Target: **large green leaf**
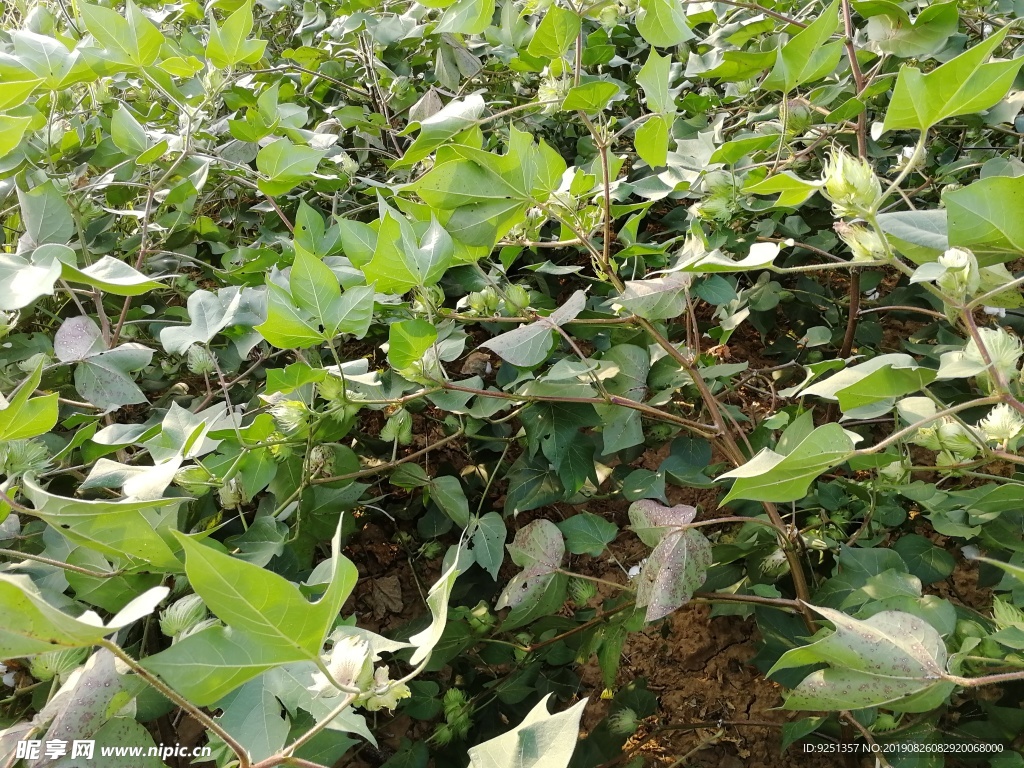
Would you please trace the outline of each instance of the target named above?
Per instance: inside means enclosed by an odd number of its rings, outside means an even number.
[[[851,434],[837,424],[827,424],[815,429],[789,453],[784,455],[767,448],[761,451],[745,464],[720,476],[719,479],[735,479],[734,484],[722,503],[735,499],[778,502],[796,501],[804,497],[811,482],[828,469],[840,464],[853,454],[854,443]]]
[[[352,591],[358,575],[355,566],[340,553],[340,525],[332,543],[333,563],[329,585],[319,601],[310,604],[295,584],[265,569],[222,553],[183,535],[177,536],[186,554],[185,570],[191,585],[214,614],[228,625],[257,639],[269,648],[291,651],[294,660],[316,660],[344,602]]]
[[[823,10],[813,22],[796,34],[782,46],[773,68],[763,83],[763,87],[788,93],[801,84],[820,79],[833,71],[841,58],[843,45],[841,41],[828,42],[839,25],[839,0],[835,0],[832,4]]]
[[[253,8],[250,0],[236,9],[220,28],[212,18],[210,22],[210,33],[206,51],[207,58],[218,68],[229,68],[241,63],[253,64],[261,58],[266,47],[266,41],[247,39],[253,28]]]
[[[165,587],[155,587],[136,598],[105,625],[96,613],[88,613],[78,618],[71,617],[46,602],[33,583],[27,576],[0,574],[0,606],[4,619],[0,627],[0,656],[6,658],[30,655],[68,648],[93,646],[107,636],[149,614],[170,591]]]
[[[940,705],[955,686],[945,679],[946,647],[939,633],[921,617],[897,611],[883,611],[861,621],[834,609],[810,606],[835,626],[835,631],[812,644],[787,651],[768,673],[825,662],[829,667],[810,674],[786,697],[785,708],[790,709],[815,710],[842,710],[881,706],[901,712],[924,712]]]
[[[640,0],[636,21],[637,30],[644,39],[653,46],[662,47],[672,47],[691,39],[695,36],[687,23],[685,11],[680,0]]]
[[[587,699],[582,700],[568,710],[552,715],[547,708],[548,694],[532,709],[518,726],[499,736],[470,748],[468,753],[471,768],[567,768],[578,741],[579,725]]]
[[[981,265],[1017,259],[1024,250],[1024,218],[1020,213],[1024,204],[1024,177],[995,176],[977,181],[959,189],[953,190],[945,197],[948,221],[950,246],[972,249],[979,258]]]
[[[373,259],[361,268],[368,282],[374,282],[378,291],[385,293],[402,294],[414,288],[432,285],[439,281],[450,264],[454,255],[454,244],[450,235],[433,217],[421,237],[417,238],[414,225],[404,217],[389,211],[382,220]]]
[[[564,55],[575,42],[581,28],[581,20],[579,14],[556,5],[552,5],[548,9],[536,30],[527,50],[533,56],[557,59]]]
[[[1005,61],[984,63],[1001,45],[1009,30],[1004,27],[985,40],[927,74],[923,74],[919,69],[905,65],[901,68],[883,125],[884,130],[914,129],[924,131],[949,117],[980,112],[992,107],[1004,97],[1024,62],[1024,57]]]
[[[0,441],[24,439],[44,434],[54,427],[59,416],[57,393],[36,397],[32,397],[41,380],[42,364],[35,367],[26,380],[22,382],[9,400],[0,393]]]
[[[937,2],[924,8],[913,20],[901,6],[887,0],[856,0],[851,4],[861,16],[868,19],[867,35],[883,52],[903,58],[913,58],[922,59],[937,53],[949,44],[950,37],[956,33],[959,21],[958,4],[954,2]]]
[[[165,38],[153,23],[143,14],[132,0],[126,0],[126,19],[111,9],[97,5],[84,4],[80,6],[80,12],[88,30],[109,53],[118,59],[129,62],[136,67],[147,67],[155,62]]]

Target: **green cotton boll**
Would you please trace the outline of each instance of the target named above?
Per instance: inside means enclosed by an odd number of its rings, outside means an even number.
[[[518,314],[529,308],[530,302],[530,294],[525,288],[519,285],[510,285],[505,291],[505,299],[507,308],[513,313]]]
[[[188,466],[179,469],[175,474],[173,482],[191,496],[197,497],[201,497],[210,492],[212,488],[211,483],[212,477],[205,469],[199,466]]]
[[[281,431],[288,435],[293,435],[305,429],[308,425],[308,419],[311,412],[304,402],[297,400],[282,400],[271,407],[270,412]]]
[[[618,736],[630,736],[634,734],[639,727],[641,721],[636,712],[632,708],[624,707],[611,714],[608,719],[609,729]]]
[[[590,580],[579,578],[574,578],[570,581],[569,588],[569,593],[574,603],[580,607],[587,605],[597,594],[596,584]]]
[[[329,475],[333,474],[335,455],[334,449],[330,446],[318,444],[312,447],[308,454],[307,460],[310,474],[314,476],[317,475]]]

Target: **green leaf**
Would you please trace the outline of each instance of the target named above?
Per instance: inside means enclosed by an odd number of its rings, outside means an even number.
[[[426,320],[418,319],[395,322],[389,328],[389,338],[388,361],[397,371],[408,368],[421,360],[426,352],[434,343],[437,339],[437,328]]]
[[[435,29],[435,33],[445,33],[475,35],[484,32],[489,25],[495,10],[495,0],[456,0],[444,13]]]
[[[294,304],[289,293],[275,283],[268,281],[268,312],[266,322],[254,327],[256,331],[271,344],[280,349],[305,348],[324,341],[324,337],[313,325],[313,319]]]
[[[69,282],[82,283],[98,288],[104,292],[119,296],[137,296],[165,286],[155,280],[147,277],[130,265],[110,256],[103,256],[88,267],[80,270],[72,261],[62,260],[62,277]],[[72,251],[69,258],[75,258]]]
[[[47,433],[54,427],[59,416],[57,393],[36,397],[32,396],[40,383],[42,371],[41,361],[20,385],[9,401],[0,394],[0,442],[30,438]]]
[[[150,146],[148,137],[144,128],[128,110],[123,104],[119,104],[111,118],[111,139],[117,148],[129,156],[136,157],[146,151]]]
[[[219,28],[214,19],[210,19],[210,32],[205,55],[215,66],[221,69],[231,68],[239,64],[255,64],[262,56],[267,44],[267,41],[247,39],[253,28],[253,10],[251,0],[246,1],[224,23],[223,27]]]
[[[582,291],[577,291],[559,307],[546,317],[539,317],[533,322],[499,335],[483,343],[481,347],[490,348],[508,362],[519,367],[532,367],[538,365],[548,357],[553,345],[552,332],[558,327],[573,320],[585,307],[586,297]]]
[[[367,286],[356,286],[349,288],[338,298],[332,301],[321,319],[327,336],[332,337],[342,333],[351,335],[358,339],[365,337],[372,323],[374,307],[375,284]]]
[[[160,330],[159,338],[166,352],[172,354],[184,354],[192,344],[207,344],[222,330],[227,327],[235,315],[241,303],[242,293],[236,289],[225,289],[216,294],[203,290],[195,291],[188,296],[187,305],[190,322],[188,326],[169,326]]]
[[[296,654],[288,647],[266,643],[261,636],[229,627],[212,626],[188,636],[161,652],[146,658],[141,662],[146,669],[153,672],[196,705],[205,706],[213,704],[249,680],[280,665],[295,661]]]
[[[659,320],[675,318],[682,314],[686,307],[686,294],[693,279],[689,275],[676,272],[662,277],[639,280],[626,281],[623,293],[613,301],[632,313],[650,320]]]
[[[341,290],[337,277],[323,262],[304,248],[296,245],[295,256],[289,279],[291,297],[298,307],[314,316],[323,325],[332,304],[341,300]]]
[[[918,391],[935,379],[936,371],[919,366],[914,358],[907,354],[893,353],[878,356],[866,362],[848,368],[802,390],[801,395],[812,395],[838,401],[844,412],[860,407],[887,400],[894,402],[896,398]]]
[[[462,528],[467,528],[470,523],[470,513],[468,501],[461,482],[458,477],[447,475],[432,478],[429,484],[432,498],[451,519]]]
[[[925,586],[944,580],[953,573],[955,566],[955,560],[950,553],[932,543],[928,538],[915,534],[908,534],[900,537],[892,547],[902,558],[911,574],[918,577]]]
[[[162,536],[173,521],[177,508],[186,499],[179,498],[148,500],[103,501],[67,498],[52,494],[38,485],[34,479],[27,476],[24,480],[25,493],[34,505],[30,514],[43,520],[70,541],[102,554],[128,569],[164,572],[181,572],[181,565]]]
[[[422,237],[418,241],[413,225],[405,218],[389,211],[382,220],[373,259],[362,268],[368,282],[376,283],[377,290],[383,293],[404,294],[413,288],[433,285],[439,281],[452,261],[455,250],[453,239],[433,216]]]
[[[106,50],[116,59],[130,63],[137,67],[146,67],[155,63],[165,39],[163,35],[151,21],[143,14],[132,0],[126,0],[126,19],[111,9],[96,5],[84,4],[80,6],[80,12],[87,29]]]
[[[477,563],[497,581],[500,568],[504,559],[505,543],[507,536],[507,528],[500,514],[496,512],[488,512],[478,519],[472,535],[472,553]]]
[[[820,13],[817,19],[792,37],[781,49],[772,70],[762,84],[765,88],[788,93],[801,84],[820,79],[833,71],[841,59],[843,43],[839,41],[828,42],[838,27],[839,0],[837,0]]]
[[[170,591],[165,587],[155,587],[136,598],[105,625],[94,612],[77,619],[67,615],[46,602],[34,584],[27,576],[0,574],[0,605],[4,618],[0,631],[0,655],[5,658],[25,656],[68,648],[93,646],[105,637],[151,613],[156,606]]]
[[[471,768],[567,768],[579,739],[579,725],[587,699],[582,700],[568,710],[552,715],[548,712],[547,702],[551,694],[547,694],[530,712],[518,726],[499,736],[470,748],[468,753]]]
[[[8,110],[22,105],[42,82],[42,78],[32,78],[27,70],[20,70],[22,78],[14,79],[5,78],[4,89],[0,96],[0,110]],[[24,118],[11,117],[4,119],[13,120],[19,120]]]
[[[259,180],[259,188],[266,194],[272,196],[286,193],[315,173],[320,160],[325,155],[323,151],[300,145],[294,144],[286,138],[281,138],[262,148],[256,156],[257,169],[268,178]],[[247,5],[238,11],[247,10]]]
[[[458,573],[457,566],[459,558],[455,557],[452,564],[431,588],[428,594],[427,602],[432,617],[430,625],[422,631],[409,638],[409,642],[416,648],[410,659],[410,663],[415,666],[427,660],[442,636],[446,625],[449,599]]]
[[[634,137],[634,143],[637,153],[644,162],[653,167],[660,167],[666,165],[668,158],[668,152],[672,125],[670,119],[662,115],[655,115],[644,122],[637,130]]]
[[[668,56],[661,56],[653,47],[649,52],[647,60],[636,77],[636,81],[644,91],[647,107],[651,112],[660,113],[675,113],[675,102],[670,90],[672,58]]]
[[[618,532],[618,527],[612,522],[589,512],[581,512],[559,523],[558,527],[565,539],[565,546],[571,554],[588,554],[594,557],[599,557],[604,551],[607,545],[614,540]]]
[[[832,423],[816,428],[786,456],[764,448],[743,466],[719,476],[719,479],[734,479],[735,482],[722,503],[737,499],[778,502],[796,501],[804,497],[811,482],[825,471],[840,464],[852,455],[854,443],[849,433],[837,424]]]
[[[949,44],[949,38],[957,32],[959,19],[957,2],[938,2],[924,8],[913,20],[905,10],[895,3],[887,0],[870,0],[866,2],[854,2],[853,6],[861,16],[868,19],[866,30],[869,38],[885,53],[904,58],[923,59],[938,53]]]
[[[13,254],[0,253],[0,310],[8,311],[21,309],[31,304],[40,297],[53,294],[55,282],[61,277],[61,263],[57,256],[71,249],[53,244],[46,244],[35,249],[29,259]]]
[[[315,603],[309,603],[295,584],[272,572],[217,551],[183,535],[176,535],[186,555],[185,569],[192,587],[214,614],[229,626],[255,637],[267,646],[291,653],[291,660],[316,660],[344,602],[354,588],[358,575],[356,568],[340,551],[341,529],[339,524],[332,543],[332,565],[330,582],[322,597]]]
[[[982,42],[927,74],[922,74],[919,69],[904,65],[900,70],[883,125],[883,131],[911,129],[923,131],[950,117],[981,112],[994,106],[1004,97],[1024,62],[1024,57],[1007,61],[984,63],[1001,45],[1009,30],[1004,26]]]
[[[922,618],[898,611],[883,611],[861,621],[829,608],[809,606],[835,626],[835,631],[812,644],[787,651],[768,673],[824,662],[830,667],[810,674],[786,697],[785,708],[808,710],[840,710],[882,706],[898,712],[924,712],[942,704],[955,685],[945,680],[946,647],[939,633]]]
[[[972,249],[979,259],[979,264],[984,265],[1016,259],[1024,249],[1024,218],[1019,214],[1024,200],[1024,177],[995,176],[980,180],[959,189],[953,190],[945,197],[948,221],[949,246]]]
[[[507,547],[513,562],[525,569],[511,579],[498,599],[497,609],[517,606],[535,600],[544,592],[552,578],[560,568],[565,549],[563,537],[557,526],[549,520],[539,519],[518,530],[512,544]]]
[[[526,51],[532,56],[553,59],[561,58],[575,42],[581,30],[581,20],[578,14],[553,4],[548,9],[544,17],[538,26]]]
[[[562,109],[566,111],[573,111],[578,110],[590,113],[601,111],[609,107],[611,99],[619,93],[619,87],[613,83],[601,80],[594,80],[571,88],[567,92],[562,104]]]
[[[58,359],[65,363],[77,363],[74,376],[75,386],[80,395],[92,404],[104,410],[112,410],[127,405],[147,402],[145,395],[135,382],[131,374],[144,368],[152,361],[153,350],[140,344],[126,343],[114,349],[106,349],[100,328],[91,317],[81,316],[66,319],[54,336],[54,349]]]
[[[25,245],[30,249],[47,243],[66,244],[75,233],[75,227],[70,208],[65,199],[65,195],[59,191],[53,181],[50,180],[28,191],[18,188],[18,200],[28,241]]]
[[[636,18],[637,31],[651,46],[664,47],[673,47],[693,38],[694,36],[687,23],[685,12],[679,0],[640,0],[640,5]]]
[[[477,124],[485,108],[485,102],[480,94],[473,94],[461,99],[454,100],[433,115],[421,121],[412,121],[402,133],[406,134],[418,129],[419,133],[401,159],[394,164],[395,168],[410,166],[420,161],[451,138]]]
[[[31,122],[31,117],[24,117],[4,115],[0,115],[0,159],[11,153],[20,143],[25,132]]]

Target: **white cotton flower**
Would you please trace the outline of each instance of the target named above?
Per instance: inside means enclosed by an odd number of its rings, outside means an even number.
[[[1006,317],[1006,309],[1001,307],[988,306],[983,306],[983,310],[986,315],[1002,318]]]
[[[1018,362],[1024,352],[1020,339],[1015,335],[1001,328],[980,328],[978,334],[983,345],[992,363],[993,367],[1005,377],[1010,378],[1016,374]],[[973,337],[964,348],[964,359],[981,366],[985,365],[984,355]]]
[[[332,680],[321,672],[314,673],[312,690],[327,699],[343,694],[333,683],[349,688],[356,687],[363,688],[370,684],[371,678],[372,663],[369,658],[369,643],[359,635],[348,635],[335,642],[326,660],[326,666]]]
[[[370,712],[382,709],[394,710],[400,700],[410,697],[412,692],[405,683],[396,683],[390,679],[389,671],[386,666],[380,666],[374,672],[372,688],[361,696],[358,701],[358,705]]]
[[[1024,428],[1024,420],[1018,412],[1008,404],[1002,403],[994,407],[985,418],[978,422],[978,428],[987,440],[998,443],[1003,443],[1013,439],[1019,435]]]

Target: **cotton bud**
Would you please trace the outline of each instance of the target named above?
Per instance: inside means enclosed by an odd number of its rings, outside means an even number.
[[[9,441],[0,445],[0,470],[10,478],[17,477],[27,474],[34,474],[45,470],[50,466],[49,452],[45,444],[34,438]]]
[[[303,401],[290,399],[278,401],[269,411],[283,433],[291,435],[303,430],[307,426],[310,410]]]
[[[824,194],[833,204],[833,211],[838,217],[855,216],[873,212],[875,206],[881,195],[881,185],[872,167],[868,162],[851,156],[842,149],[836,148],[826,162],[823,170]]]
[[[88,648],[74,648],[40,654],[33,657],[30,662],[30,672],[34,678],[40,681],[49,681],[54,679],[63,680],[84,662],[88,654]]]
[[[597,594],[596,584],[591,580],[579,578],[574,578],[570,581],[569,588],[569,593],[576,606],[581,607],[587,605]]]
[[[482,291],[469,293],[468,302],[471,309],[478,314],[491,315],[497,311],[500,298],[492,286],[486,286]]]
[[[1017,373],[1017,365],[1024,351],[1020,339],[1015,335],[1002,328],[980,328],[978,334],[983,346],[988,355],[994,369],[1008,379],[1014,377]],[[981,349],[973,337],[964,348],[964,359],[977,365],[986,365]],[[980,374],[979,379],[987,389],[991,389],[993,383],[989,374]]]
[[[159,624],[161,632],[167,637],[176,638],[185,633],[207,618],[207,609],[201,597],[195,593],[181,598],[170,605],[160,614]]]
[[[188,370],[194,374],[201,375],[207,375],[213,373],[216,369],[216,362],[211,352],[206,348],[198,344],[194,344],[189,347],[187,352],[186,363]]]
[[[640,720],[635,710],[625,707],[616,711],[609,716],[608,721],[609,729],[615,734],[621,736],[631,736],[636,732],[640,724]]]
[[[248,503],[249,499],[243,488],[236,478],[232,478],[221,486],[218,490],[218,496],[220,504],[223,509],[230,510],[235,509]]]
[[[527,309],[530,304],[530,294],[526,289],[519,285],[511,285],[505,290],[506,306],[511,312],[518,313]]]
[[[620,12],[618,5],[615,3],[611,3],[602,7],[599,13],[599,22],[608,32],[615,28],[619,22]]]
[[[971,458],[977,454],[978,447],[959,423],[951,420],[947,420],[930,426],[920,428],[915,435],[912,442],[927,449],[951,455],[960,459]]]
[[[0,339],[2,339],[8,335],[15,327],[19,318],[19,312],[4,312],[0,311]]]
[[[959,300],[976,292],[980,284],[980,273],[978,263],[973,253],[969,250],[957,248],[951,248],[938,257],[938,264],[944,268],[943,273],[935,280],[938,287],[952,297]]]
[[[878,471],[879,478],[893,485],[903,485],[909,480],[910,474],[910,463],[904,459],[904,460],[893,462],[882,467]]]
[[[978,428],[988,442],[1005,443],[1017,437],[1024,429],[1024,420],[1018,412],[1008,404],[1003,403],[994,407],[987,416],[978,423]]]
[[[335,160],[343,173],[350,177],[355,175],[358,171],[359,167],[359,163],[346,152],[342,152]]]
[[[308,463],[310,474],[314,476],[319,475],[329,475],[333,473],[335,454],[333,448],[327,445],[317,444],[312,447],[308,454]]]
[[[849,247],[853,255],[853,262],[884,260],[887,256],[886,245],[881,236],[873,229],[855,224],[851,224],[841,221],[834,224],[834,230]]]
[[[407,410],[401,408],[391,415],[380,433],[380,439],[391,442],[397,441],[400,445],[409,445],[412,441],[412,416]]]
[[[198,498],[203,496],[211,490],[211,483],[212,477],[207,470],[199,466],[188,466],[180,469],[175,473],[174,480],[174,484],[181,488],[189,494]]]

